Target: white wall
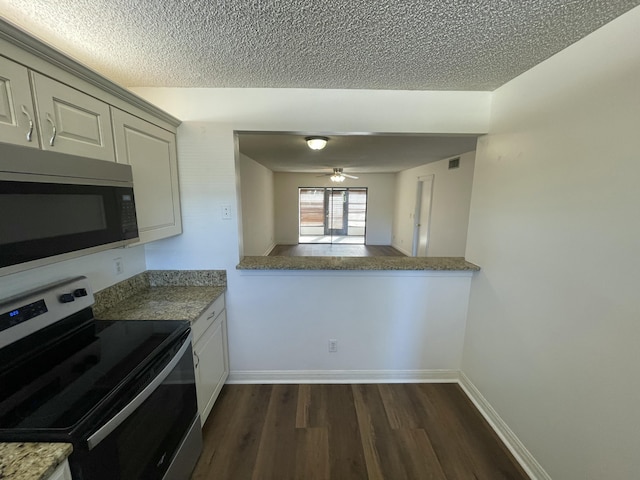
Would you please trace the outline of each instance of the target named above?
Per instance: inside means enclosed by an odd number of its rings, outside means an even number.
[[[275,235],[274,230],[275,219],[274,214],[274,177],[273,172],[244,154],[239,154],[240,166],[240,178],[242,223],[243,255],[266,255],[273,248]]]
[[[427,356],[389,363],[389,368],[457,368],[462,350],[454,345],[463,333],[469,277],[460,277],[452,283],[446,276],[430,277],[427,284],[424,276],[412,277],[391,273],[377,277],[375,290],[369,291],[366,300],[357,280],[347,277],[348,273],[333,273],[337,280],[330,287],[321,272],[307,276],[304,281],[293,281],[302,275],[261,277],[245,275],[234,269],[239,260],[238,198],[236,184],[234,131],[265,131],[429,133],[475,133],[486,132],[490,94],[486,92],[430,92],[237,89],[135,88],[135,92],[184,121],[178,132],[179,171],[184,235],[152,243],[146,247],[148,268],[220,268],[228,271],[229,352],[232,372],[271,369],[281,365],[294,371],[303,367],[345,369],[357,364],[362,369],[380,368],[375,349],[384,348],[390,331],[379,327],[390,323],[389,309],[399,309],[393,321],[420,325],[424,334],[404,337],[408,351],[414,352],[422,342],[433,347]],[[303,309],[304,305],[315,305],[336,296],[341,299],[334,308],[354,313],[350,316],[331,319],[332,325],[340,322],[340,342],[352,343],[363,336],[370,347],[363,357],[361,348],[342,348],[339,355],[318,360],[311,351],[300,347],[312,341],[323,351],[327,345],[326,332],[321,332],[320,327],[331,315],[317,309]],[[444,289],[443,300],[455,297],[459,301],[441,303],[423,289]],[[232,204],[234,220],[220,220],[221,204]],[[366,306],[372,296],[380,297],[370,305],[381,307],[381,302],[388,302],[389,307],[378,309]],[[443,338],[444,349],[439,348],[438,337]],[[408,298],[402,291],[417,292]],[[441,280],[447,284],[436,287]]]
[[[460,167],[449,171],[448,166],[449,159],[442,160],[399,172],[396,182],[396,193],[393,229],[393,246],[407,254],[411,254],[413,241],[414,214],[416,199],[416,186],[419,176],[434,175],[427,255],[431,257],[444,256],[464,256],[465,252],[475,157],[475,152],[469,152],[460,156]]]
[[[27,290],[68,278],[82,275],[87,277],[93,290],[98,291],[133,276],[146,270],[144,246],[119,248],[77,258],[5,276],[0,277],[0,299],[23,292]],[[122,259],[124,272],[117,276],[114,261],[117,257]]]
[[[242,301],[236,302],[230,320],[230,327],[235,338],[231,349],[234,373],[250,371],[292,371],[299,370],[326,371],[347,370],[351,371],[376,370],[381,372],[459,369],[461,362],[468,292],[472,274],[468,272],[397,272],[332,272],[242,271],[228,292],[235,297],[235,289],[242,285]],[[328,339],[338,339],[338,353],[328,353]]]
[[[640,41],[640,7],[635,9],[495,91],[490,133],[478,143],[466,259],[482,266],[482,271],[473,278],[463,365],[467,375],[554,480],[637,479],[640,471],[638,412],[640,377],[638,370],[640,335],[640,304],[638,300],[640,179]]]
[[[199,122],[183,122],[178,129],[178,162],[183,230],[182,235],[150,243],[145,246],[147,265],[148,269],[221,269],[234,270],[240,258],[240,239],[239,232],[241,225],[238,219],[239,178],[236,174],[235,156],[236,148],[233,131],[230,126]],[[231,205],[232,219],[222,219],[221,210],[223,205]]]
[[[393,216],[393,204],[395,189],[395,174],[357,174],[358,180],[347,179],[338,186],[343,187],[368,187],[367,207],[366,244],[371,245],[389,245],[391,240],[391,227]],[[298,244],[298,187],[333,187],[337,185],[327,177],[318,177],[318,174],[287,173],[274,173],[275,182],[276,244]]]

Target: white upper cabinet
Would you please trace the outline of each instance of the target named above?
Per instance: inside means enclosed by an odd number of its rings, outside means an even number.
[[[33,87],[37,114],[38,126],[41,133],[43,149],[103,160],[111,161],[115,160],[109,105],[75,89],[36,72],[32,72]]]
[[[34,113],[27,68],[0,56],[0,142],[16,144],[39,148],[39,144]]]
[[[24,145],[45,150],[101,160],[130,164],[132,168],[140,242],[145,243],[182,233],[176,147],[176,127],[180,124],[179,120],[61,53],[42,43],[0,19],[0,143]]]
[[[175,134],[132,115],[112,107],[112,116],[117,162],[131,165],[133,172],[134,191],[140,240],[144,243],[182,233],[177,164],[176,143]]]

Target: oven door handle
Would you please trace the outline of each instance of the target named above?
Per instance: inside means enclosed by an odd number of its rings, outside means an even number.
[[[192,334],[190,333],[177,353],[165,367],[134,399],[87,439],[88,447],[90,451],[94,448],[129,417],[164,381],[170,374],[183,356],[187,349],[191,347]]]

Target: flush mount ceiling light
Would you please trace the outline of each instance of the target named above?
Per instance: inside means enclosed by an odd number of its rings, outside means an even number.
[[[326,145],[328,141],[328,137],[316,136],[310,136],[305,138],[307,144],[310,149],[315,150],[322,150]]]

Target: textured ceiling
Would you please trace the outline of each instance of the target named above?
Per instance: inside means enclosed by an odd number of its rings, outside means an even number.
[[[422,135],[331,135],[325,149],[318,151],[309,150],[305,142],[305,135],[299,134],[267,133],[239,133],[239,151],[275,172],[305,172],[328,173],[335,167],[344,168],[344,173],[392,173],[471,151],[475,150],[477,135],[467,135],[446,136]]]
[[[255,0],[251,1],[233,0],[0,0],[0,15],[120,84],[126,86],[215,87],[349,88],[419,90],[492,90],[640,3],[640,0],[437,0]]]

